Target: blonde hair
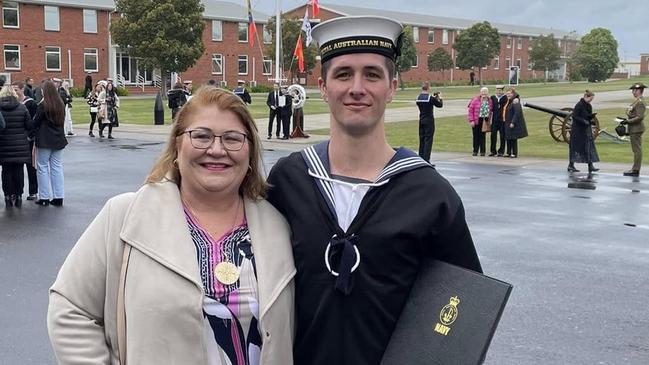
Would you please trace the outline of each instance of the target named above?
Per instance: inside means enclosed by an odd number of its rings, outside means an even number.
[[[12,96],[16,98],[17,100],[18,96],[13,88],[13,86],[9,84],[5,84],[0,90],[0,97]]]
[[[261,152],[262,146],[254,119],[240,97],[230,91],[209,86],[202,86],[193,97],[180,109],[172,126],[166,148],[155,163],[145,181],[146,184],[161,182],[167,180],[171,181],[180,186],[181,182],[181,176],[176,161],[178,154],[178,138],[185,130],[189,121],[189,117],[203,107],[215,106],[224,111],[231,111],[236,115],[244,126],[248,137],[249,149],[249,171],[244,178],[239,189],[240,193],[251,199],[258,199],[265,198],[268,186],[261,172],[262,166]]]
[[[595,93],[587,89],[584,93],[584,97],[592,97],[596,94]]]

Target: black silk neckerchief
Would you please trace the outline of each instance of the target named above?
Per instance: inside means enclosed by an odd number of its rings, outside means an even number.
[[[351,293],[353,286],[352,269],[357,259],[361,259],[356,257],[354,246],[356,246],[358,242],[358,236],[352,234],[351,236],[341,237],[335,236],[329,241],[330,251],[327,260],[337,257],[338,255],[339,259],[335,269],[332,264],[332,271],[338,272],[335,288],[347,296]]]

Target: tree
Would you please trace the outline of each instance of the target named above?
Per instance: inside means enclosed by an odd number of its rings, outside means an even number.
[[[619,61],[618,54],[618,43],[608,29],[602,28],[595,28],[581,38],[580,44],[577,49],[573,58],[574,64],[578,73],[590,82],[603,81],[610,77]]]
[[[479,71],[479,79],[482,84],[482,68],[490,64],[494,57],[500,53],[500,37],[497,29],[491,26],[489,22],[485,21],[483,22],[474,24],[473,26],[461,32],[456,38],[453,47],[457,52],[456,65],[461,69],[465,70],[477,67]]]
[[[205,48],[201,38],[205,25],[203,18],[204,8],[200,0],[116,0],[116,11],[122,16],[115,18],[110,27],[110,31],[114,41],[122,47],[127,49],[130,56],[139,58],[139,63],[143,68],[152,70],[157,68],[161,71],[163,94],[165,96],[167,75],[172,72],[182,72],[194,65],[197,59],[201,57]]]
[[[398,72],[398,76],[399,82],[401,89],[404,89],[401,73],[409,71],[416,62],[417,52],[414,44],[413,31],[411,26],[406,26],[404,29],[404,33],[402,37],[401,54],[397,59],[396,64],[396,71]]]
[[[427,60],[428,70],[431,71],[441,71],[444,77],[444,71],[451,69],[454,67],[453,61],[451,56],[444,48],[440,47],[435,49],[432,53],[428,54]]]
[[[282,16],[281,31],[282,34],[280,51],[281,55],[282,69],[290,71],[291,75],[290,79],[292,80],[298,71],[298,64],[297,59],[294,55],[298,37],[300,33],[303,19],[299,18]],[[306,48],[306,35],[302,36],[303,43],[303,50],[305,61],[304,70],[308,73],[315,67],[318,50],[314,41]],[[271,58],[274,62],[275,58],[276,42],[275,27],[275,17],[270,17],[266,26],[267,29],[272,30],[272,42],[265,47],[266,56]]]
[[[530,60],[533,69],[539,71],[544,71],[545,79],[547,83],[548,72],[552,70],[556,70],[559,66],[558,62],[560,58],[561,51],[558,46],[553,34],[545,36],[541,36],[533,40],[531,44],[532,48],[529,52]]]

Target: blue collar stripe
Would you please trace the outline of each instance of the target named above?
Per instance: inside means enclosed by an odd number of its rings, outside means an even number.
[[[302,154],[303,158],[311,171],[311,175],[326,177],[328,178],[328,174],[325,167],[320,159],[314,146],[303,149]],[[332,182],[325,180],[316,178],[316,184],[335,218],[335,205]]]

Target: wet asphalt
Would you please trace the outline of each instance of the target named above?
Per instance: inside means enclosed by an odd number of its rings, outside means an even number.
[[[485,364],[649,364],[649,191],[649,177],[629,178],[614,172],[567,175],[564,163],[482,163],[472,160],[459,160],[435,155],[437,168],[454,186],[464,201],[467,218],[485,273],[513,284],[514,289],[488,353]],[[78,136],[72,138],[64,153],[66,199],[63,207],[40,207],[26,200],[22,209],[0,209],[0,364],[55,364],[55,359],[50,347],[46,329],[47,292],[69,250],[108,198],[120,193],[135,190],[141,185],[153,162],[164,146],[162,142],[133,135],[126,137],[110,141]],[[264,151],[264,162],[267,168],[289,152],[281,144]]]

